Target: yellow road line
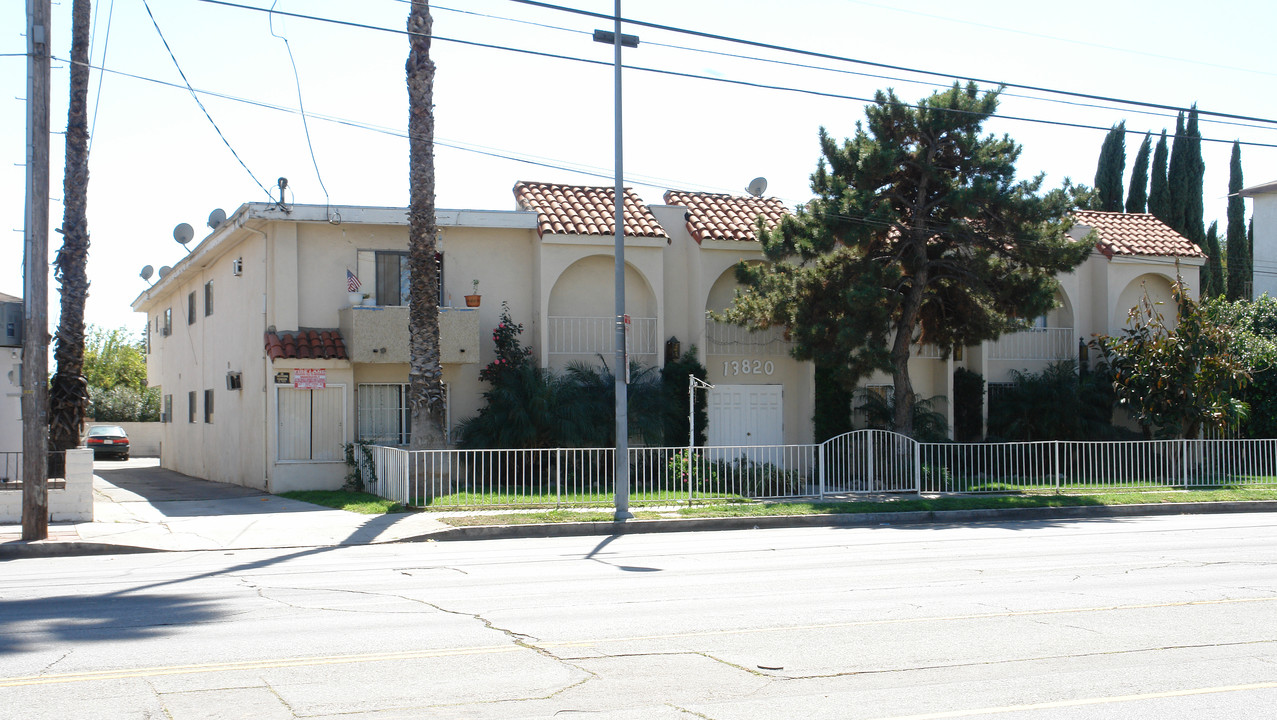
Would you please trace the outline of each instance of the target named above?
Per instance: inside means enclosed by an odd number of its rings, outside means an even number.
[[[1277,682],[1265,682],[1241,685],[1209,687],[1141,694],[1086,698],[1008,706],[1001,706],[881,718],[876,720],[942,720],[992,714],[1054,709],[1083,706],[1190,696],[1208,694],[1277,688]]]
[[[529,648],[511,644],[496,646],[480,646],[460,648],[287,658],[219,663],[194,664],[18,677],[0,679],[0,688],[10,687],[204,673],[361,663],[517,652]],[[599,644],[782,632],[807,631],[911,623],[948,622],[1013,617],[1054,615],[1263,602],[1277,601],[1276,597],[1266,597],[1085,607],[905,618],[889,618],[847,622],[761,628],[740,628],[582,640],[538,642],[533,644],[541,648],[583,647]]]

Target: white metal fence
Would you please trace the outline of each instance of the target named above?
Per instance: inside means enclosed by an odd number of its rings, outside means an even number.
[[[1277,439],[1124,441],[1118,442],[920,443],[898,433],[861,429],[818,444],[794,445],[636,448],[629,449],[630,501],[636,504],[674,504],[721,499],[821,498],[870,493],[978,493],[1044,490],[1095,490],[1217,487],[1226,485],[1277,486]],[[365,486],[371,492],[406,505],[433,507],[505,507],[609,504],[613,496],[615,475],[613,448],[412,451],[371,445],[361,461]]]

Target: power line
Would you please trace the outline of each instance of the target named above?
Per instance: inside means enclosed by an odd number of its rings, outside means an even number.
[[[317,162],[309,130],[300,83],[298,71],[288,38],[275,32],[273,26],[275,6],[279,0],[273,0],[268,20],[270,33],[284,42],[293,72],[297,93],[299,109],[309,153],[316,174],[317,180],[325,196],[326,212],[330,211],[330,199]],[[283,190],[281,185],[281,196],[279,200],[283,204]]]
[[[652,41],[644,41],[645,45],[720,57],[802,69],[815,70],[859,77],[914,84],[935,88],[947,88],[949,84],[907,78],[896,75],[886,75],[756,56]],[[1085,108],[1109,110],[1122,110],[1133,113],[1172,119],[1175,115],[1163,112],[1116,107],[1084,102],[1032,95],[1004,92],[1001,97],[1013,98]],[[515,18],[436,5],[432,5],[432,11],[438,10],[476,17],[526,25],[579,35],[592,35],[589,31],[581,30]],[[1207,123],[1270,130],[1275,129],[1268,126],[1234,121],[1202,118],[1200,122]],[[409,3],[413,0],[394,0],[403,3]]]
[[[626,65],[629,70],[771,90],[867,103],[875,103],[876,99],[809,89],[717,77],[642,66]],[[498,50],[539,57],[610,67],[613,63],[553,53],[433,35],[431,40],[478,48]],[[409,31],[303,14],[275,11],[277,14],[331,24],[403,35],[410,35]],[[993,115],[997,119],[1108,132],[1111,127],[1009,115]],[[219,0],[199,0],[206,3],[266,13],[266,9]],[[979,114],[970,111],[948,108],[934,107],[933,111],[963,114]],[[1277,147],[1277,144],[1261,143],[1250,141],[1238,141],[1242,145],[1258,147]],[[1236,140],[1230,140],[1202,137],[1201,141],[1232,144]],[[920,108],[918,104],[896,101],[900,107]],[[1146,131],[1131,129],[1126,134],[1141,134]],[[514,2],[531,2],[531,0],[510,0]],[[1169,106],[1155,106],[1173,109]],[[1199,115],[1206,111],[1199,110]]]
[[[981,78],[973,76],[927,70],[836,55],[684,28],[626,18],[621,18],[622,22],[637,26],[731,43],[795,54],[919,74],[1022,89],[1100,101],[1178,111],[1189,111],[1184,107],[1119,98]],[[606,14],[566,7],[536,0],[507,0],[515,3],[586,16],[598,19],[613,20],[614,16]],[[1202,110],[1198,114],[1273,124],[1277,124],[1277,120],[1230,113]]]
[[[228,149],[243,168],[266,195],[270,198],[270,193],[255,176],[229,142],[209,113],[191,85],[166,40],[150,8],[147,0],[142,0],[144,7],[169,55],[178,71],[187,89]]]
[[[104,75],[99,72],[97,89],[95,95],[93,116],[89,133],[89,151],[91,152],[92,146],[95,136],[96,121],[100,107],[100,100],[103,83]],[[110,32],[112,24],[114,0],[111,0],[108,10],[101,62],[105,66],[109,44]],[[97,14],[101,5],[96,5],[94,9],[94,32],[95,34]]]

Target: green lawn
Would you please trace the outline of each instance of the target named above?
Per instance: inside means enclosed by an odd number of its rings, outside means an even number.
[[[361,514],[371,515],[408,512],[411,510],[400,504],[369,493],[339,490],[335,491],[293,491],[281,493],[281,497]]]
[[[1045,491],[1000,495],[971,495],[930,498],[905,495],[878,501],[782,502],[751,502],[729,497],[708,500],[689,507],[634,512],[637,519],[747,517],[1014,508],[1062,507],[1171,503],[1277,500],[1277,488],[1226,487],[1217,489],[1184,491],[1169,489],[1117,492],[1059,492]],[[575,501],[593,506],[580,509],[548,509],[439,518],[443,523],[459,526],[611,521],[613,495],[598,493]],[[283,493],[283,497],[362,514],[379,514],[409,512],[414,510],[371,494],[339,491],[298,491]],[[554,503],[554,497],[472,495],[448,496],[448,505],[436,505],[432,509],[441,510],[453,507],[475,510],[509,501],[531,504],[537,502]],[[658,506],[671,501],[630,501],[634,508]]]

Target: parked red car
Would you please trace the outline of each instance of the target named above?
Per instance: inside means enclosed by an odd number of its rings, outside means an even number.
[[[105,425],[96,425],[89,428],[85,440],[85,447],[93,450],[95,459],[111,456],[124,460],[129,458],[130,445],[126,431],[119,426]]]

